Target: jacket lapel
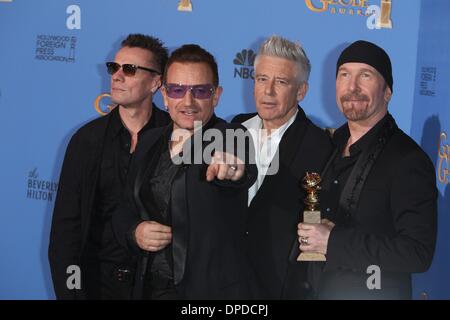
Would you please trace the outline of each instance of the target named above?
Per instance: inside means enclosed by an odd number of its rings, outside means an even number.
[[[148,180],[148,175],[153,172],[157,164],[160,155],[160,151],[165,140],[164,136],[167,132],[171,130],[171,124],[163,129],[161,134],[153,134],[149,140],[144,142],[140,147],[144,147],[145,144],[145,149],[143,157],[139,160],[140,166],[137,170],[133,191],[134,198],[137,206],[139,210],[141,218],[145,220],[149,220],[152,218],[146,209],[140,197],[140,191],[144,182]]]
[[[283,168],[289,169],[296,164],[293,162],[301,146],[308,125],[308,121],[304,112],[301,107],[298,107],[298,112],[296,118],[290,127],[286,131],[280,142],[278,149],[273,159],[278,159],[279,171]],[[275,178],[275,175],[267,175],[258,191],[252,201],[250,205],[251,206],[259,201],[259,198],[266,198],[264,195],[265,191]],[[270,166],[275,165],[274,161],[272,161]]]
[[[85,231],[82,237],[82,247],[83,249],[88,238],[89,226],[91,222],[91,217],[94,209],[94,197],[97,186],[101,163],[102,154],[104,148],[107,131],[110,121],[113,112],[118,112],[117,107],[111,111],[111,113],[105,116],[98,131],[101,135],[97,141],[97,143],[91,148],[95,151],[91,154],[90,163],[87,167],[92,170],[85,171],[86,177],[85,175],[83,184],[87,186],[85,194],[87,198],[84,209],[82,208],[81,212],[86,212],[87,214],[85,221],[85,228],[81,229]],[[87,183],[88,181],[94,181],[91,183]],[[96,177],[93,180],[92,177]]]

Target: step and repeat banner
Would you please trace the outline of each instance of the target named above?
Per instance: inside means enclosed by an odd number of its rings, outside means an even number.
[[[450,48],[447,0],[244,0],[107,0],[0,0],[0,142],[1,153],[0,232],[0,299],[54,299],[47,257],[49,230],[63,156],[70,137],[83,124],[108,112],[110,107],[109,92],[109,79],[104,62],[113,60],[122,40],[130,33],[142,33],[159,37],[171,51],[185,43],[197,43],[214,54],[219,64],[220,79],[224,92],[216,111],[219,116],[230,119],[238,113],[254,111],[253,92],[253,59],[261,42],[270,35],[277,34],[302,44],[312,63],[309,91],[302,105],[309,117],[321,127],[337,127],[345,122],[335,103],[335,64],[341,50],[354,40],[363,39],[377,43],[389,53],[393,64],[395,88],[390,110],[401,128],[423,146],[435,162],[440,194],[439,240],[435,260],[431,270],[414,278],[414,299],[450,298],[447,271],[450,264],[448,230],[449,225],[450,137],[449,95],[450,65],[448,54]],[[162,99],[158,93],[156,103],[162,107]]]
[[[450,21],[448,17],[448,0],[433,0],[431,1],[422,1],[417,57],[416,76],[416,84],[414,92],[414,101],[412,117],[411,135],[420,144],[434,162],[436,169],[437,184],[439,191],[438,209],[439,207],[438,238],[436,252],[432,265],[428,272],[414,277],[414,288],[417,295],[423,295],[424,299],[428,293],[430,297],[450,299],[450,277],[447,270],[450,270],[450,129],[450,28]]]

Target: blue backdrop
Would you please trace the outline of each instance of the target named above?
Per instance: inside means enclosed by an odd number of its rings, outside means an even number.
[[[218,60],[221,84],[225,89],[216,113],[228,119],[237,113],[255,110],[252,95],[252,54],[266,37],[277,34],[302,43],[312,63],[310,89],[302,105],[309,116],[321,127],[337,127],[344,122],[336,106],[334,92],[335,62],[340,51],[353,40],[364,39],[377,43],[389,52],[394,66],[394,95],[389,107],[400,127],[422,145],[436,164],[440,199],[439,241],[433,266],[428,272],[415,277],[414,298],[450,298],[447,271],[450,264],[448,231],[449,223],[450,139],[449,92],[450,74],[448,9],[446,0],[264,0],[226,1],[192,0],[193,12],[178,11],[179,0],[38,0],[0,0],[0,110],[3,117],[0,129],[1,164],[0,239],[0,299],[41,299],[54,298],[47,258],[48,236],[62,159],[69,137],[82,125],[108,109],[109,76],[105,73],[104,62],[112,59],[122,40],[128,33],[145,33],[160,37],[171,50],[185,43],[197,43],[211,51]],[[161,98],[158,94],[156,101],[161,107]]]

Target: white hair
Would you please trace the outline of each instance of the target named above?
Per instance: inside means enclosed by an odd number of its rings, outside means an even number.
[[[309,77],[311,69],[311,65],[309,60],[305,52],[300,43],[296,43],[276,35],[273,35],[264,41],[264,43],[260,46],[257,57],[254,62],[255,69],[260,56],[267,56],[283,58],[291,61],[295,62],[298,68],[298,80],[301,82],[308,82]]]

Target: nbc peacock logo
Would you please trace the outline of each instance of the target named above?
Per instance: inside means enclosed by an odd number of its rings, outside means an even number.
[[[256,53],[251,49],[243,49],[242,51],[237,53],[233,61],[236,67],[234,69],[234,78],[239,77],[243,79],[254,79],[254,68],[253,68],[255,57],[256,59]]]

